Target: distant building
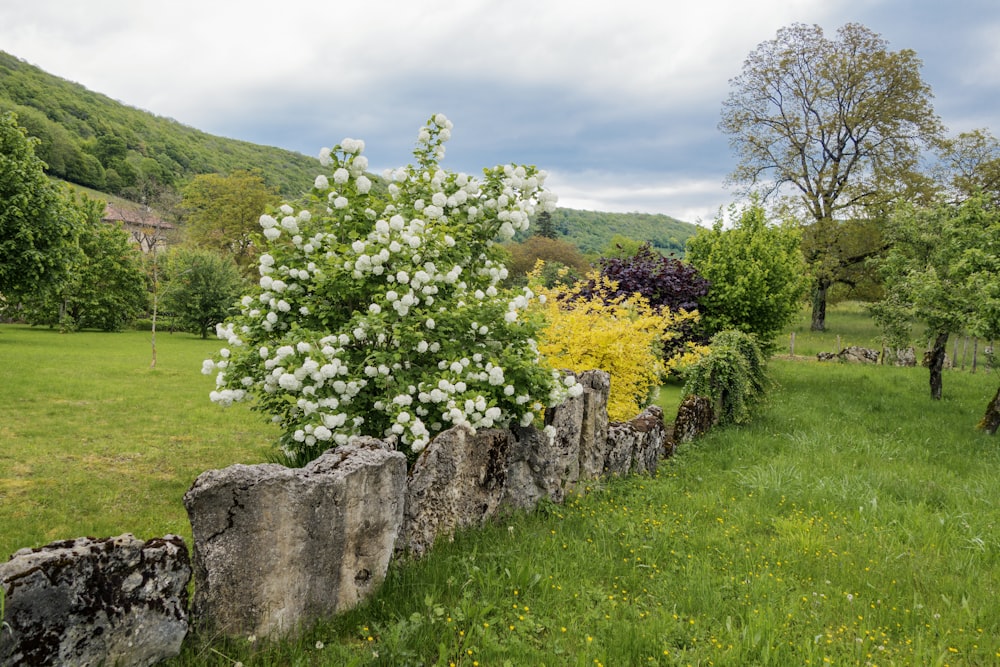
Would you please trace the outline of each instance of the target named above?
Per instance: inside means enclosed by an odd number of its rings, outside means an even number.
[[[129,233],[132,239],[144,253],[149,253],[154,244],[160,247],[170,243],[173,239],[177,230],[176,225],[163,220],[150,209],[140,204],[127,207],[110,203],[106,205],[102,220],[108,223],[120,225],[123,229]]]

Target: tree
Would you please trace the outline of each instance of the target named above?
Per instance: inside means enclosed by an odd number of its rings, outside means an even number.
[[[772,350],[774,336],[787,326],[798,310],[806,285],[805,268],[800,248],[800,231],[794,223],[768,225],[763,207],[756,201],[742,210],[734,206],[730,210],[730,217],[736,221],[732,229],[724,229],[721,217],[715,221],[712,229],[703,229],[687,242],[687,259],[711,285],[708,294],[702,298],[702,320],[709,335],[731,328],[756,335],[762,348]]]
[[[1000,212],[980,195],[958,204],[942,203],[932,208],[902,207],[889,221],[887,235],[893,246],[878,264],[885,283],[885,298],[873,306],[872,311],[889,344],[899,347],[909,341],[911,323],[915,321],[924,324],[926,340],[931,343],[928,359],[931,399],[939,400],[942,394],[942,370],[948,338],[952,334],[968,330],[987,336],[1000,335]]]
[[[79,252],[69,271],[68,278],[52,288],[32,294],[24,299],[22,314],[25,320],[32,324],[60,325],[64,330],[92,328],[118,332],[147,310],[146,276],[139,250],[131,243],[129,234],[123,230],[102,221],[103,202],[85,198],[70,202],[79,212],[82,221],[78,241]]]
[[[65,276],[74,254],[79,222],[59,191],[44,174],[44,163],[33,153],[37,141],[29,137],[11,112],[0,115],[0,299],[13,306],[20,297],[56,284]]]
[[[168,255],[166,286],[163,295],[163,307],[173,315],[182,328],[198,333],[203,339],[208,337],[209,331],[229,316],[235,314],[242,287],[242,282],[238,268],[231,257],[223,257],[212,251],[198,248],[181,248]]]
[[[507,244],[505,248],[510,254],[510,260],[506,263],[509,274],[508,282],[512,284],[525,284],[528,274],[540,259],[544,262],[546,276],[543,282],[550,285],[556,276],[557,271],[565,269],[568,274],[561,279],[565,282],[571,282],[584,276],[590,268],[590,264],[581,252],[570,241],[542,236],[536,234],[528,237],[524,242]]]
[[[922,147],[938,139],[943,128],[931,105],[931,89],[920,77],[921,62],[912,50],[889,51],[887,41],[861,24],[849,23],[839,29],[835,41],[825,37],[821,27],[796,24],[780,29],[775,39],[762,43],[747,57],[740,75],[730,81],[731,91],[723,104],[720,128],[728,136],[739,161],[729,180],[746,191],[761,191],[766,199],[772,195],[785,196],[805,213],[811,239],[805,245],[814,282],[812,330],[825,330],[826,290],[840,279],[841,271],[861,263],[880,251],[884,244],[849,250],[837,247],[839,219],[878,219],[895,202],[914,198],[926,191],[929,182],[917,169]]]
[[[962,201],[980,193],[987,197],[991,205],[1000,207],[1000,141],[987,130],[977,129],[972,131],[961,133],[956,138],[942,142],[941,155],[938,177],[954,201]]]
[[[217,174],[205,174],[197,176],[184,188],[182,206],[186,213],[187,239],[189,243],[231,256],[246,276],[255,270],[256,255],[253,239],[261,232],[258,223],[260,215],[277,205],[278,197],[276,190],[266,185],[261,175],[250,171],[240,170],[227,175]]]
[[[536,223],[536,227],[534,235],[551,239],[557,239],[557,232],[550,212],[546,211],[542,211],[538,216]]]

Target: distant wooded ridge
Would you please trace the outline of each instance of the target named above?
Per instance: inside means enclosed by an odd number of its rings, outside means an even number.
[[[153,182],[177,189],[196,175],[211,173],[229,174],[237,170],[255,170],[285,197],[295,199],[310,187],[320,167],[318,159],[287,150],[212,135],[167,118],[132,107],[47,72],[0,50],[0,113],[13,110],[20,124],[41,141],[35,152],[46,164],[49,175],[113,196],[136,199],[146,183]],[[685,240],[694,234],[698,226],[660,214],[610,213],[560,208],[551,216],[557,234],[588,254],[597,254],[607,249],[616,235],[650,243],[664,254],[683,254]]]

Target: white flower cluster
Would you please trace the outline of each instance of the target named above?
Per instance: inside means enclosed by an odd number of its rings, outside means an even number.
[[[330,170],[313,181],[315,204],[296,212],[288,203],[259,219],[268,246],[260,256],[258,291],[241,299],[241,313],[216,332],[229,346],[203,365],[203,373],[217,372],[213,401],[225,405],[251,397],[283,428],[286,452],[343,444],[360,435],[394,438],[418,453],[439,430],[462,424],[474,429],[535,421],[544,408],[581,389],[541,366],[533,337],[537,325],[522,315],[535,297],[529,289],[511,294],[499,285],[508,276],[494,244],[526,228],[535,210],[554,208],[555,198],[543,189],[546,173],[531,167],[509,165],[485,171],[483,181],[438,167],[453,125],[439,113],[421,130],[415,153],[419,164],[384,172],[390,201],[376,212],[363,141],[348,139],[320,153],[320,162]]]

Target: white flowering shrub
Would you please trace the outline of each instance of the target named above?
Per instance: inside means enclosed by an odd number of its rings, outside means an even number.
[[[347,139],[319,154],[330,174],[316,177],[310,206],[297,212],[286,203],[277,216],[262,215],[263,246],[259,261],[260,287],[241,299],[241,313],[218,327],[217,334],[228,344],[202,366],[205,374],[217,373],[212,400],[223,405],[252,398],[255,408],[270,416],[282,428],[281,446],[290,463],[301,465],[328,449],[362,435],[393,439],[413,458],[437,432],[463,423],[473,428],[531,423],[544,409],[581,390],[541,363],[534,339],[542,323],[526,315],[532,291],[511,292],[498,287],[507,274],[495,244],[528,227],[529,216],[537,209],[552,210],[556,198],[543,188],[546,173],[529,166],[504,166],[486,170],[481,180],[439,167],[453,124],[439,113],[419,133],[414,165],[387,171],[388,197],[374,193],[362,141]]]

